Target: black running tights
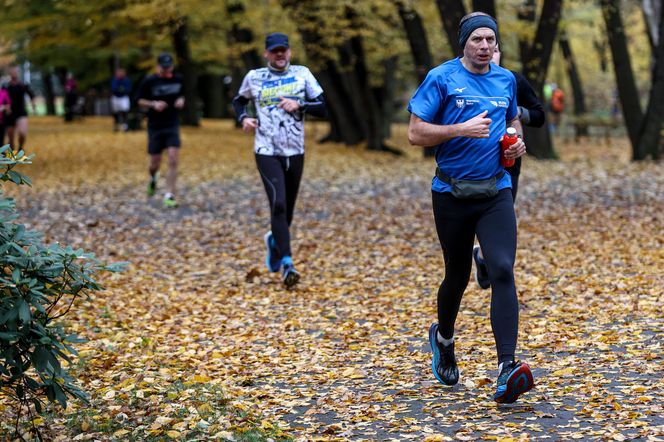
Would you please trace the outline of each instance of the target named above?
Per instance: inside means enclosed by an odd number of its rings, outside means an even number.
[[[448,339],[454,335],[454,326],[463,294],[467,286],[471,273],[474,238],[477,235],[488,269],[492,290],[490,316],[499,362],[513,360],[516,346],[518,327],[518,304],[513,271],[516,251],[516,222],[512,196],[510,189],[502,189],[496,197],[475,200],[454,198],[450,193],[432,192],[434,218],[438,235],[443,251],[445,266],[445,277],[439,289],[437,298],[439,329],[443,338]]]
[[[256,161],[269,201],[271,212],[271,230],[280,256],[291,256],[290,237],[289,228],[292,222],[294,209],[304,164],[304,154],[289,157],[260,155],[256,154]]]

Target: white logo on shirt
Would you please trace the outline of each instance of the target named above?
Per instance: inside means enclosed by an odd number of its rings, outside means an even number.
[[[455,91],[459,93],[461,93],[468,87],[465,87],[461,88],[455,88]]]
[[[462,108],[464,106],[465,102],[466,101],[462,98],[456,100],[456,105],[458,108]]]

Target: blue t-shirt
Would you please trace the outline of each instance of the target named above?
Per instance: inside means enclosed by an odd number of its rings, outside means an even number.
[[[492,120],[488,138],[455,137],[436,146],[436,161],[439,168],[453,178],[467,180],[483,180],[497,175],[503,168],[500,163],[500,140],[506,129],[506,122],[517,117],[516,84],[514,76],[510,71],[491,63],[489,72],[482,74],[471,73],[462,64],[459,57],[445,63],[431,70],[410,101],[407,110],[428,123],[440,125],[450,125],[464,122],[487,110],[486,117]],[[451,192],[451,186],[434,177],[432,181],[432,190],[439,192]],[[508,172],[497,183],[497,189],[512,188],[511,179]]]

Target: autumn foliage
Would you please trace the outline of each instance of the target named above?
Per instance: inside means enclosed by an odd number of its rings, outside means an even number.
[[[130,261],[127,271],[100,276],[106,291],[93,293],[91,301],[73,306],[65,326],[88,341],[77,345],[79,356],[68,368],[89,395],[89,405],[73,400],[65,412],[41,416],[51,440],[260,440],[292,437],[297,440],[469,440],[550,439],[654,440],[663,434],[662,325],[664,242],[664,185],[660,163],[632,163],[626,139],[573,141],[557,138],[561,161],[524,160],[517,210],[519,233],[515,273],[520,303],[520,328],[517,354],[532,366],[538,386],[515,405],[501,408],[491,400],[496,374],[495,353],[489,318],[490,293],[469,282],[457,324],[461,384],[451,389],[442,388],[432,376],[426,332],[435,315],[435,296],[444,271],[431,213],[430,182],[435,166],[416,148],[408,149],[405,126],[394,126],[391,143],[408,152],[401,158],[338,145],[319,145],[314,141],[327,132],[322,125],[308,125],[305,170],[293,228],[294,259],[304,278],[296,290],[285,291],[279,279],[265,270],[262,235],[268,228],[268,205],[253,159],[251,138],[233,127],[233,123],[204,121],[200,129],[183,128],[179,209],[165,211],[159,198],[147,199],[146,134],[111,132],[111,120],[90,118],[69,127],[54,119],[32,118],[29,149],[37,155],[29,169],[34,187],[16,195],[23,223],[44,232],[47,243],[56,240],[92,251],[104,261]],[[0,400],[0,423],[4,432],[12,415],[12,408]]]
[[[90,254],[57,244],[47,246],[42,241],[41,235],[16,222],[15,204],[13,200],[0,194],[0,264],[3,270],[0,280],[0,395],[8,397],[15,408],[17,427],[21,422],[22,413],[31,417],[28,422],[34,422],[33,413],[42,413],[44,401],[59,403],[63,407],[67,407],[68,396],[85,400],[87,396],[76,384],[62,363],[71,362],[70,355],[77,355],[72,343],[78,342],[76,335],[69,333],[62,325],[63,320],[79,298],[86,298],[90,291],[102,289],[94,279],[95,274],[104,270],[118,271],[119,267],[102,265]],[[33,156],[25,156],[23,151],[14,153],[7,145],[0,149],[0,164],[3,168],[0,180],[18,185],[31,183],[24,175],[14,170],[19,165],[30,164]]]

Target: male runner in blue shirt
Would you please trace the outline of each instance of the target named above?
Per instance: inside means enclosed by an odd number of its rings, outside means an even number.
[[[435,376],[444,385],[455,385],[460,378],[454,351],[454,325],[471,271],[474,238],[477,234],[492,279],[491,322],[498,354],[499,373],[494,400],[500,403],[511,403],[534,386],[532,374],[527,364],[514,361],[518,329],[518,303],[513,271],[516,249],[516,221],[512,197],[510,176],[500,164],[500,140],[509,125],[521,133],[516,100],[516,81],[511,72],[491,63],[498,36],[496,21],[487,14],[475,12],[461,18],[458,41],[463,49],[463,56],[442,64],[430,72],[409,103],[408,109],[411,113],[409,141],[416,146],[436,146],[437,171],[432,183],[432,198],[435,223],[445,262],[445,277],[437,293],[438,322],[431,325],[429,336],[433,354],[432,369]],[[520,140],[506,151],[506,158],[515,159],[525,154],[525,144]]]

